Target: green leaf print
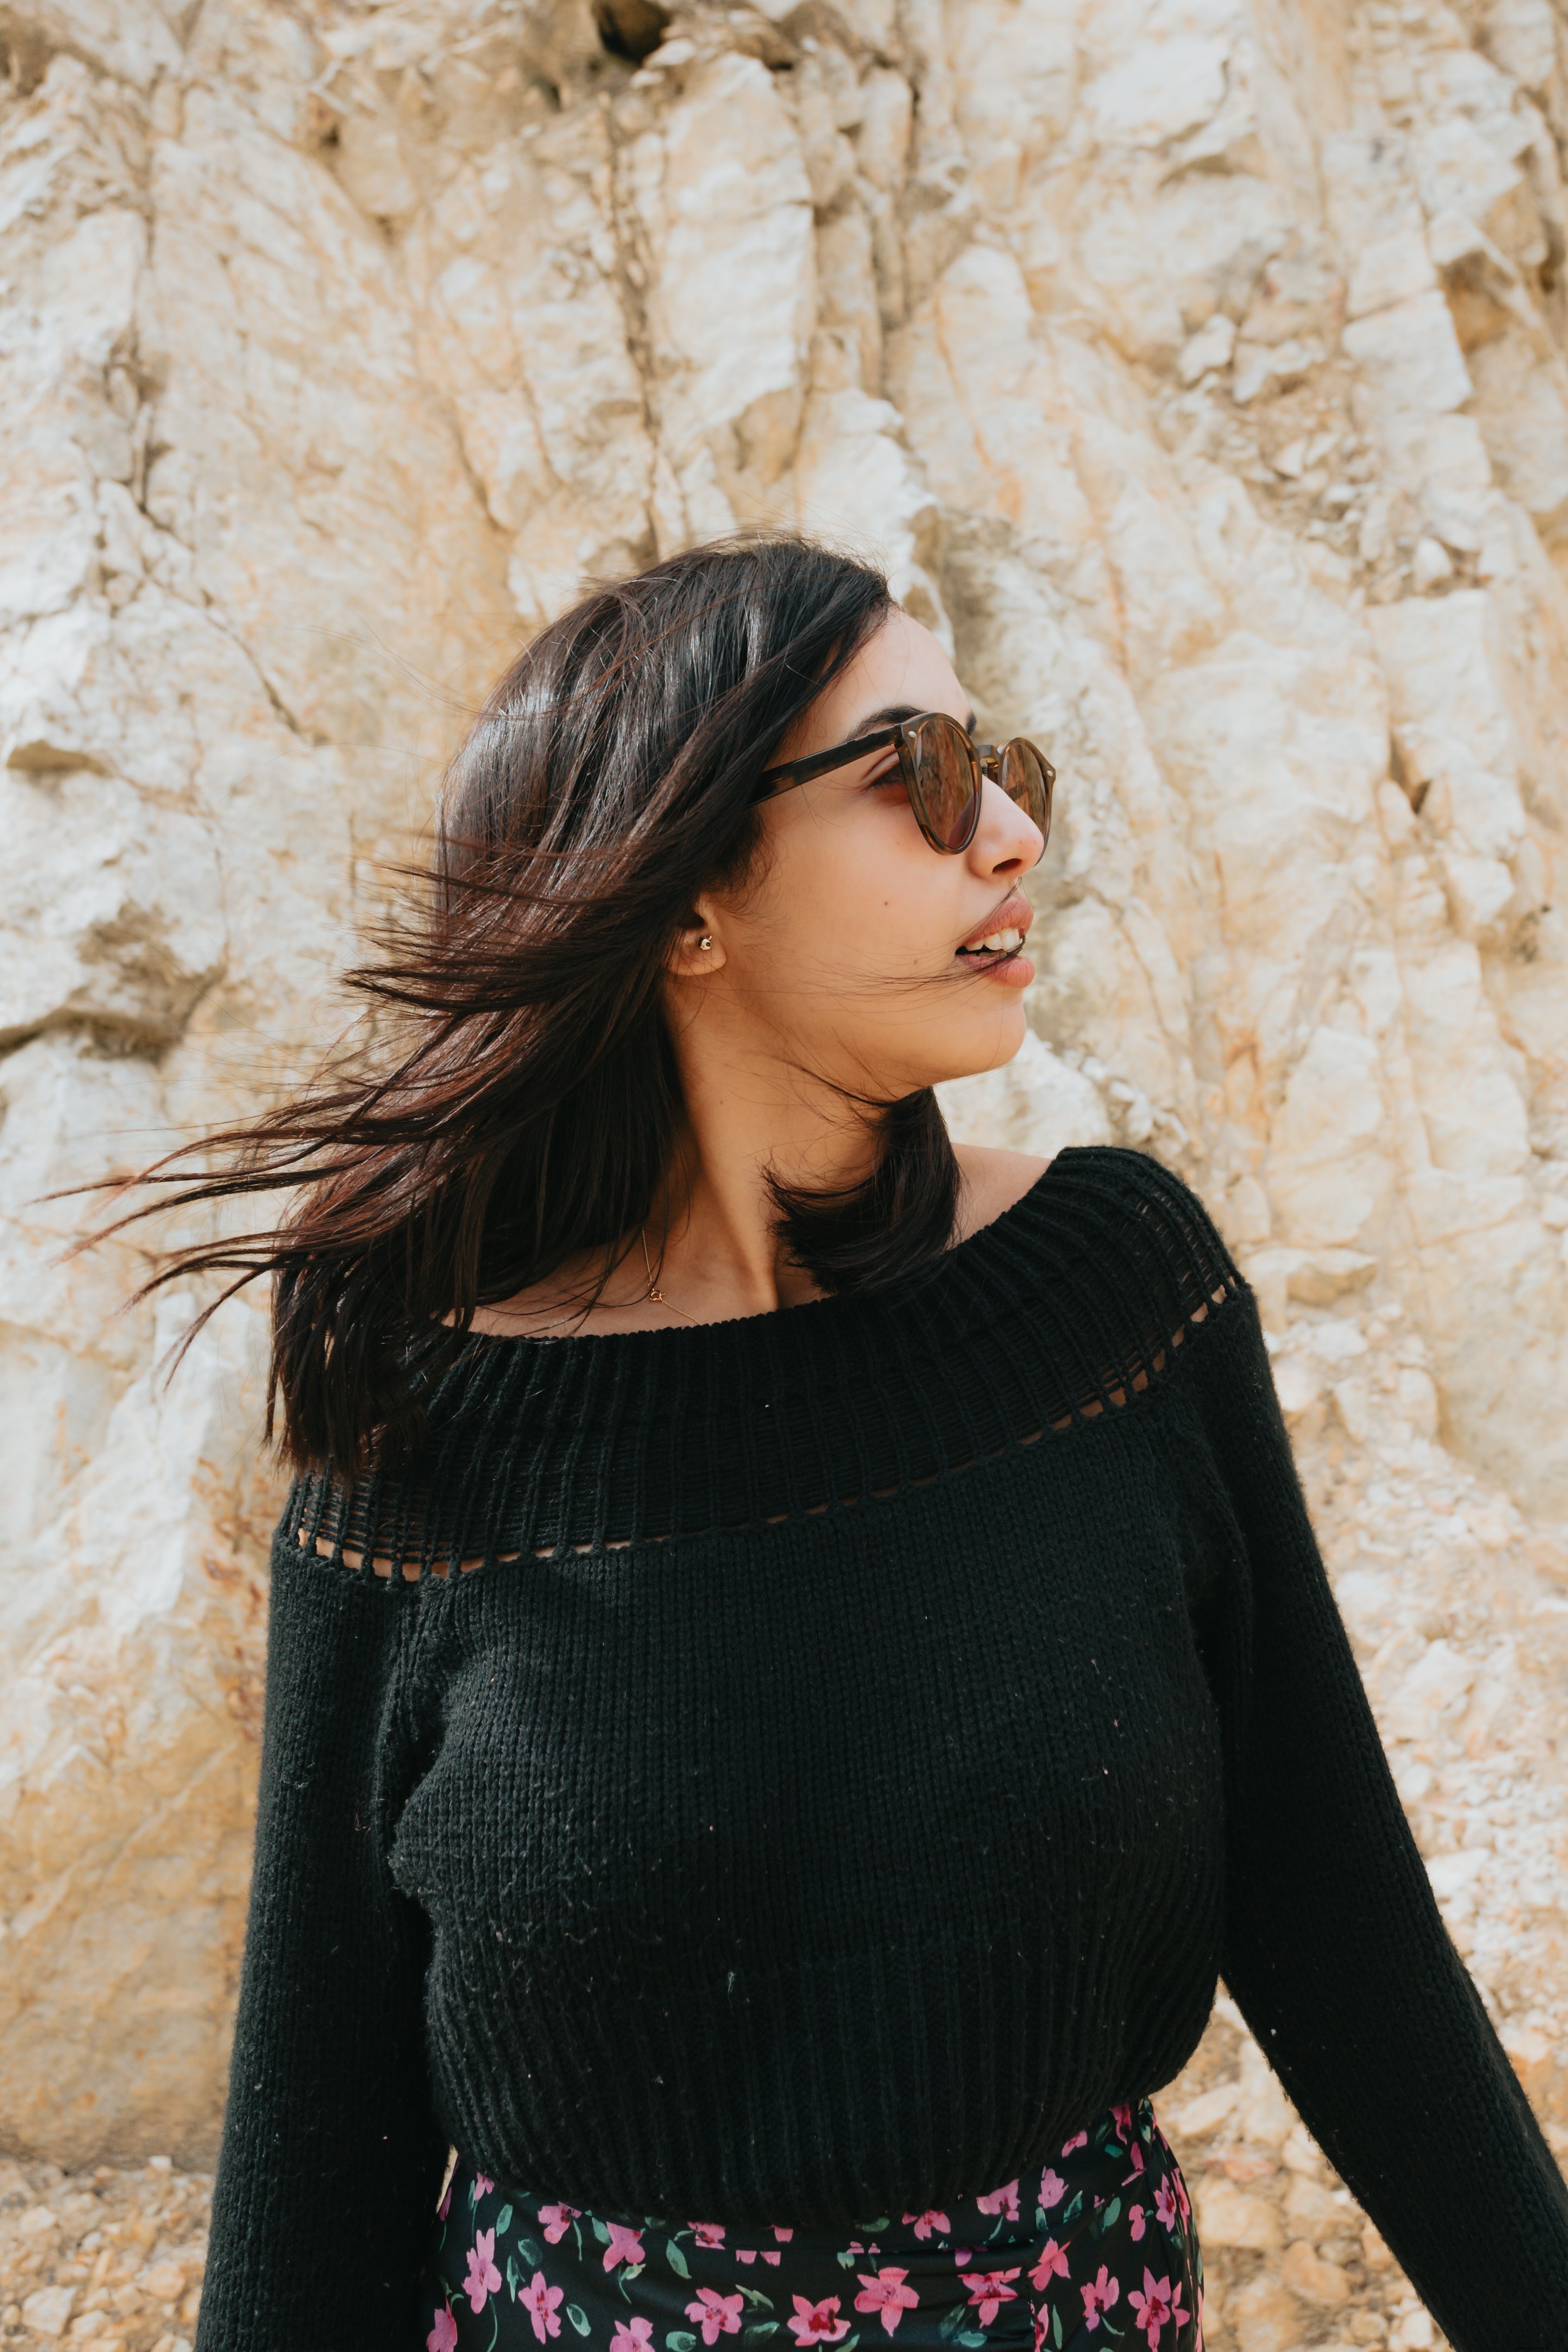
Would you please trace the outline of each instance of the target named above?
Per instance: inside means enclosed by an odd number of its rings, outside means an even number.
[[[503,2206],[497,2217],[495,2225],[498,2239],[503,2236],[510,2226],[513,2209],[509,2203]]]
[[[1063,2342],[1063,2326],[1060,2309],[1058,2306],[1053,2313],[1052,2323],[1052,2339],[1058,2352],[1061,2352]]]
[[[665,2338],[667,2352],[694,2352],[698,2340],[695,2333],[685,2330],[674,2330],[668,2333]]]
[[[1075,2194],[1063,2210],[1060,2218],[1061,2222],[1064,2226],[1070,2225],[1079,2216],[1081,2210],[1083,2202],[1083,2191],[1075,2192]]]
[[[740,2290],[751,2305],[771,2311],[774,2308],[772,2299],[761,2290],[746,2285],[742,2283]]]
[[[515,2256],[509,2253],[507,2261],[505,2278],[511,2299],[514,2303],[517,2299],[521,2278],[521,2274],[518,2268]]]
[[[884,2216],[858,2225],[868,2234],[872,2236],[891,2227],[891,2216]]]
[[[966,2352],[979,2352],[979,2348],[985,2346],[987,2339],[983,2332],[966,2329],[959,2332],[956,2336],[955,2341],[958,2345],[966,2348]]]
[[[674,2239],[668,2241],[666,2251],[668,2263],[672,2272],[679,2278],[689,2283],[690,2272],[683,2252]]]
[[[775,2320],[750,2322],[742,2331],[742,2341],[743,2345],[763,2344],[779,2332],[780,2323]]]
[[[535,2270],[542,2268],[543,2258],[542,2248],[538,2242],[528,2236],[520,2236],[518,2242],[518,2251],[524,2262]]]
[[[840,2266],[847,2270],[852,2270],[858,2258],[848,2251],[838,2251],[836,2258]]]
[[[1121,2210],[1121,2202],[1119,2197],[1111,2198],[1102,2210],[1098,2221],[1098,2229],[1101,2234],[1112,2228],[1119,2218]]]
[[[581,2336],[585,2337],[589,2335],[591,2324],[586,2314],[575,2304],[568,2303],[565,2307],[567,2316],[576,2332]]]
[[[952,2307],[944,2313],[939,2325],[939,2335],[944,2338],[952,2338],[963,2326],[967,2315],[965,2305],[959,2305]]]
[[[609,2231],[606,2223],[597,2217],[593,2217],[592,2225],[595,2235],[601,2245],[606,2245],[610,2242]]]

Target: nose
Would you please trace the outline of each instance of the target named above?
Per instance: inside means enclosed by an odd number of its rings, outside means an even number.
[[[983,782],[980,816],[968,855],[975,870],[988,877],[1019,876],[1035,868],[1044,853],[1045,837],[1026,810],[1012,800],[989,776]]]

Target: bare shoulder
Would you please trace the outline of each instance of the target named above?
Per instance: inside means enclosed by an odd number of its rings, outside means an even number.
[[[1051,1164],[1048,1158],[997,1147],[959,1143],[954,1148],[963,1180],[957,1237],[962,1240],[996,1221],[1026,1194]]]

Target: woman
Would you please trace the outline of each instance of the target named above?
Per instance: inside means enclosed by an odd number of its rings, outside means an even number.
[[[199,2342],[204,2352],[440,2352],[881,2344],[1188,2352],[1201,2341],[1201,2268],[1186,2190],[1147,2103],[1197,2044],[1222,1971],[1301,2112],[1462,2352],[1557,2344],[1568,2266],[1564,2188],[1432,1903],[1312,1541],[1250,1297],[1196,1200],[1152,1160],[1110,1149],[1038,1160],[949,1144],[931,1087],[1005,1062],[1024,1036],[1026,880],[1046,846],[1051,775],[1026,744],[975,756],[966,700],[942,652],[868,569],[791,539],[695,551],[592,596],[537,640],[497,688],[449,780],[434,893],[411,940],[364,982],[403,1023],[395,1044],[254,1131],[210,1194],[303,1182],[280,1229],[180,1259],[274,1277],[274,1391],[298,1479],[277,1537],[256,1877]]]

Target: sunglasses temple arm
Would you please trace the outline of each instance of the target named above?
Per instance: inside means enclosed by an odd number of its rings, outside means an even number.
[[[891,725],[805,759],[764,772],[761,781],[772,789],[756,796],[763,800],[837,767],[848,765],[869,751],[885,749],[899,740],[900,727]]]

